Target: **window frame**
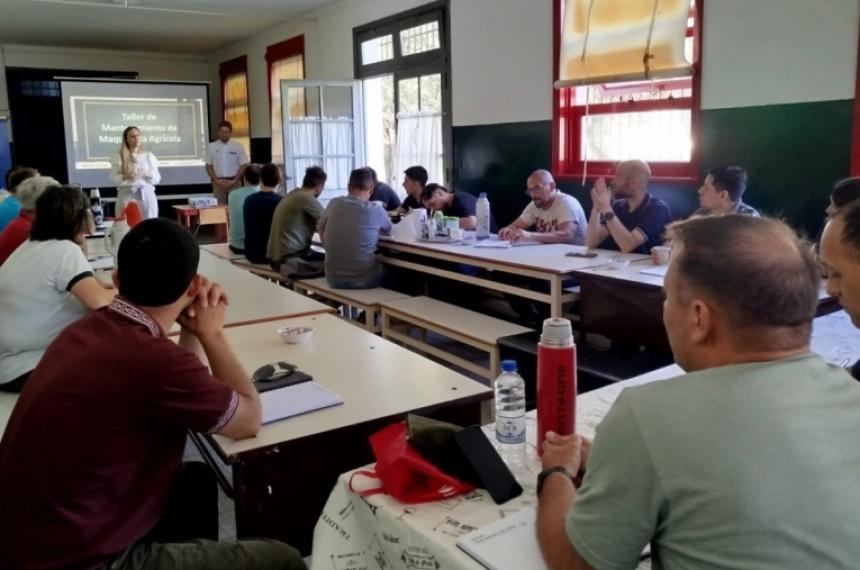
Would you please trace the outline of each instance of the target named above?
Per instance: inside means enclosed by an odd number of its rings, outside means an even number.
[[[697,182],[699,177],[700,149],[702,52],[704,0],[695,0],[695,27],[688,31],[688,37],[695,37],[691,84],[691,97],[687,99],[669,99],[639,102],[592,104],[588,105],[589,115],[666,110],[689,109],[691,113],[691,153],[689,162],[649,162],[653,180],[673,182]],[[552,89],[552,170],[556,180],[569,182],[582,181],[586,163],[580,159],[581,145],[580,127],[581,119],[585,114],[585,105],[572,105],[576,87]],[[553,0],[553,81],[558,81],[561,37],[561,17],[564,0]],[[618,162],[588,160],[585,180],[594,180],[600,177],[611,177]],[[567,159],[562,160],[560,146],[564,135]]]
[[[855,76],[855,94],[852,115],[851,150],[849,173],[852,177],[860,176],[860,37],[858,37],[858,42],[857,53],[858,51],[857,70]]]
[[[441,73],[442,107],[443,166],[445,181],[453,182],[452,174],[453,138],[452,115],[450,6],[448,0],[440,0],[353,28],[353,45],[354,79],[359,80],[369,79],[383,75],[393,75],[394,86],[395,118],[399,110],[399,81],[424,75]],[[433,21],[440,23],[438,28],[440,48],[404,56],[401,49],[400,32]],[[367,65],[362,64],[362,43],[387,34],[392,34],[393,58]]]
[[[248,115],[248,131],[249,147],[252,136],[252,124],[247,59],[246,54],[224,62],[219,65],[219,75],[221,86],[221,98],[222,120],[227,120],[227,114],[226,87],[228,78],[241,73],[244,75],[247,111]]]
[[[278,62],[295,57],[300,57],[302,66],[302,79],[307,78],[305,55],[305,46],[304,35],[301,34],[270,45],[266,49],[265,58],[267,65],[267,95],[269,107],[269,118],[268,122],[270,131],[270,159],[274,161],[275,157],[271,155],[275,135],[272,129],[273,121],[272,90],[272,77],[273,65]],[[280,121],[283,122],[283,116]],[[280,92],[280,85],[278,89]]]

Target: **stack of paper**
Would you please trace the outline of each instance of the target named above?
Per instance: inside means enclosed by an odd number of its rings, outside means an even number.
[[[343,398],[314,382],[309,381],[265,392],[260,395],[262,406],[262,424],[270,423],[279,420],[304,414],[313,411],[338,405],[343,403]]]

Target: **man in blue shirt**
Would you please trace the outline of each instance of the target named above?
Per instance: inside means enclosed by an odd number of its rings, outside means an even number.
[[[672,220],[670,209],[666,203],[648,193],[647,187],[651,174],[649,164],[639,160],[629,160],[619,164],[612,182],[612,192],[607,186],[603,178],[598,179],[591,191],[592,208],[587,231],[587,247],[592,248],[602,247],[608,249],[615,249],[627,253],[649,253],[651,248],[661,244],[665,228]],[[616,199],[612,199],[613,192]]]
[[[279,188],[281,181],[281,174],[278,166],[270,163],[263,166],[261,170],[261,186],[259,191],[248,196],[244,201],[243,214],[245,234],[245,256],[250,262],[260,264],[268,264],[267,249],[274,211],[282,197]]]

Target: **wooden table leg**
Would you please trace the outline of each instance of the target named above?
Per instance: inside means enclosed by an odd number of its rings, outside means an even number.
[[[550,314],[552,318],[562,318],[562,303],[561,298],[563,293],[562,282],[562,277],[558,275],[553,275],[550,280],[550,293],[551,297],[550,308]]]

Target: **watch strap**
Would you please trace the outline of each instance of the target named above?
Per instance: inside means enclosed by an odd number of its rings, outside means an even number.
[[[568,469],[562,466],[556,466],[545,469],[538,474],[537,481],[536,493],[539,497],[540,494],[546,479],[551,475],[555,473],[562,473],[573,483],[575,483],[575,479]]]

